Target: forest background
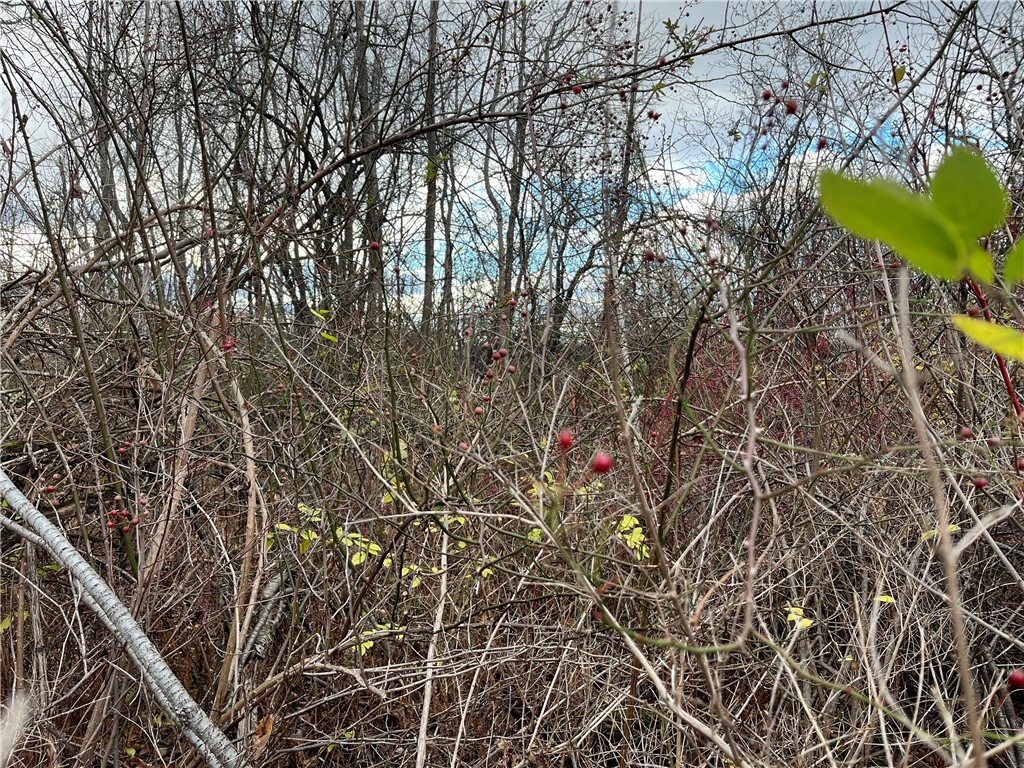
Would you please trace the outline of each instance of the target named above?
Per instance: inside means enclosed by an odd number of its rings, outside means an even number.
[[[475,1],[462,3],[7,3],[0,11],[0,394],[4,508],[0,517],[0,690],[27,705],[8,765],[529,766],[1024,765],[1016,670],[1024,665],[1020,365],[966,340],[949,321],[962,312],[1020,328],[1020,290],[967,278],[943,282],[910,269],[889,248],[848,235],[819,208],[819,171],[888,178],[921,193],[952,146],[977,148],[1007,191],[1007,217],[979,243],[999,263],[1021,232],[1024,7],[1018,3],[632,3]]]

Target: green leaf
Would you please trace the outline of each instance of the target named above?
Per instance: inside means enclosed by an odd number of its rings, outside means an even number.
[[[827,213],[839,224],[854,234],[866,239],[879,240],[888,245],[909,263],[933,277],[955,280],[960,278],[964,268],[960,259],[962,247],[950,225],[927,198],[915,194],[890,180],[878,179],[868,182],[854,180],[826,170],[821,177],[821,202]]]
[[[325,331],[321,331],[320,334],[325,339],[334,343],[338,343],[339,339],[335,336]]]
[[[972,242],[989,233],[1005,221],[1008,205],[1006,194],[1002,186],[982,156],[977,152],[958,146],[942,163],[933,176],[931,184],[931,196],[937,208],[954,226],[966,242]]]
[[[663,82],[660,82],[651,87],[651,93],[657,93],[661,90],[667,87],[667,83]]]
[[[969,271],[981,281],[987,284],[993,284],[995,275],[993,261],[991,255],[979,247],[974,245],[970,245],[967,251],[967,264]]]
[[[894,84],[898,84],[905,77],[906,71],[906,66],[899,66],[894,72],[893,76],[893,80]]]
[[[1009,287],[1017,283],[1024,282],[1024,238],[1020,238],[1006,255],[1004,277]]]
[[[960,331],[980,344],[1000,355],[1024,362],[1024,334],[1014,329],[991,323],[979,318],[973,318],[966,316],[956,316],[952,318],[954,323]]]

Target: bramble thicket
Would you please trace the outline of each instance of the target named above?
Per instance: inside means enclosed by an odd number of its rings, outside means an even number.
[[[0,10],[0,408],[0,690],[0,761],[13,766],[723,766],[1023,766],[1024,442],[1022,423],[1024,48],[1019,4],[626,3],[475,0],[469,3],[11,3]]]

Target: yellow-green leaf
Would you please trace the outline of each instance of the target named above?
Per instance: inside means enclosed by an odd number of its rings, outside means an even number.
[[[965,316],[954,316],[952,320],[960,331],[983,346],[1000,355],[1024,362],[1024,334],[1014,329],[988,322],[982,319]]]
[[[938,529],[930,529],[921,535],[921,541],[926,541],[935,536],[939,533]],[[951,533],[957,532],[961,530],[961,526],[954,524],[950,524],[947,529]]]
[[[884,603],[895,603],[895,599],[889,595],[880,595],[875,598],[877,602]]]
[[[969,271],[983,283],[990,285],[994,282],[995,273],[993,261],[991,255],[979,247],[972,245],[967,248],[966,260]]]
[[[1017,283],[1024,282],[1024,237],[1017,241],[1006,255],[1004,277],[1010,287]]]
[[[906,66],[899,66],[894,72],[893,76],[893,80],[894,84],[898,84],[905,77],[906,73]]]
[[[338,337],[325,331],[321,331],[320,335],[327,340],[337,344],[339,340]]]

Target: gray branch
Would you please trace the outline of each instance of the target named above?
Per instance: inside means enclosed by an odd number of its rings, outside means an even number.
[[[152,643],[117,596],[54,524],[49,521],[20,491],[2,469],[0,469],[0,492],[11,508],[42,541],[55,560],[67,568],[81,587],[83,602],[96,613],[107,628],[122,643],[138,667],[147,686],[161,707],[183,731],[186,738],[202,755],[210,768],[241,768],[248,765],[226,736],[200,708],[173,673]]]

